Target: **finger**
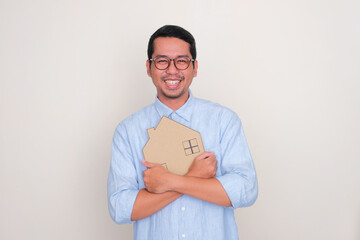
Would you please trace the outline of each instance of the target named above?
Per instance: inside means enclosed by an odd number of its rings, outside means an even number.
[[[152,168],[156,166],[156,164],[149,162],[144,159],[142,159],[142,161],[143,165],[147,167],[148,168]]]
[[[217,164],[217,160],[215,155],[213,155],[209,157],[212,163]]]
[[[198,159],[205,159],[210,157],[214,155],[214,152],[205,152],[199,156],[198,155]]]

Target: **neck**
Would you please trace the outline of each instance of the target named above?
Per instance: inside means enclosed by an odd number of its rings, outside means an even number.
[[[171,109],[175,111],[182,107],[185,104],[189,97],[189,93],[187,91],[187,93],[178,98],[170,98],[160,95],[158,95],[158,99],[164,104]]]

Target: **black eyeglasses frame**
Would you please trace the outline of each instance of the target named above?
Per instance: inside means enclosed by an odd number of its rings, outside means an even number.
[[[155,67],[159,70],[165,70],[169,68],[172,60],[174,63],[174,67],[175,65],[176,69],[181,70],[186,70],[190,65],[190,63],[195,61],[195,59],[192,59],[186,56],[179,56],[173,59],[170,59],[170,58],[166,56],[160,55],[161,56],[157,56],[154,58],[148,60],[154,62]],[[176,64],[176,60],[179,58],[184,58],[188,59],[189,63],[186,68],[182,69],[177,67]],[[156,64],[155,61],[159,58],[164,58],[168,60],[168,64],[167,67],[163,68],[159,68]]]

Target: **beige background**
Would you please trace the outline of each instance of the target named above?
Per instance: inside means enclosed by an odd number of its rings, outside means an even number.
[[[253,240],[360,239],[360,95],[360,5],[358,0],[264,1],[142,1],[78,0],[58,1],[36,0],[28,1],[0,0],[0,227],[0,239],[62,240],[67,239],[132,239],[132,225],[115,225],[107,213],[106,185],[113,131],[120,120],[154,100],[155,89],[146,74],[145,64],[147,39],[159,27],[165,24],[179,24],[191,31],[197,39],[198,49],[199,73],[191,88],[195,96],[218,102],[231,108],[241,117],[256,166],[259,180],[259,199],[253,207],[235,210],[240,238]]]

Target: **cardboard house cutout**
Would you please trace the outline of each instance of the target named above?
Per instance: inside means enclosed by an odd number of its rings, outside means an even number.
[[[188,169],[195,158],[204,152],[203,144],[200,133],[173,120],[163,116],[156,128],[151,128],[147,130],[149,137],[149,139],[143,149],[144,158],[147,162],[158,163],[166,167],[171,172],[176,174],[183,175],[187,173]]]

